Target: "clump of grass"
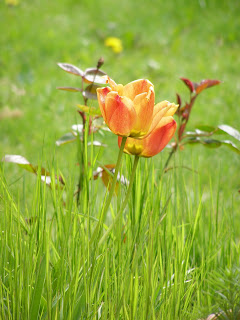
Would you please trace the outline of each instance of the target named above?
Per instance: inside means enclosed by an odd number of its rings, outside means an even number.
[[[237,310],[238,291],[237,270],[232,269],[239,259],[239,244],[234,231],[233,218],[234,212],[225,213],[224,205],[217,203],[214,195],[205,201],[198,174],[192,173],[195,183],[187,185],[184,169],[175,169],[160,177],[161,168],[154,165],[153,161],[141,160],[137,172],[130,204],[106,239],[99,245],[97,241],[89,242],[99,218],[101,207],[104,201],[104,193],[100,191],[100,182],[87,179],[80,195],[79,208],[74,200],[74,181],[67,183],[64,190],[47,188],[42,182],[39,174],[32,196],[32,205],[28,208],[21,209],[18,200],[14,202],[2,172],[1,175],[1,203],[2,213],[0,221],[1,234],[0,253],[2,258],[0,263],[1,285],[1,317],[8,319],[28,318],[33,319],[57,318],[84,319],[197,319],[201,310],[214,308],[221,305],[220,300],[216,301],[216,295],[206,293],[220,292],[221,296],[230,299],[223,310]],[[120,189],[121,197],[115,198],[107,214],[107,219],[101,231],[101,235],[106,232],[121,205],[121,199],[124,195],[124,186]],[[130,174],[132,164],[129,156],[125,156],[126,177]],[[214,223],[217,206],[219,209],[218,229]],[[220,278],[217,270],[232,270],[224,274]],[[26,215],[31,215],[31,219],[25,219]],[[62,199],[64,191],[65,205]]]

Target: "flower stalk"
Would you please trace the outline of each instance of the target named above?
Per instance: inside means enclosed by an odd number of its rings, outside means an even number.
[[[113,222],[110,226],[106,232],[102,237],[99,242],[99,245],[101,245],[105,240],[114,227],[121,216],[128,202],[130,194],[131,194],[133,184],[135,177],[136,171],[138,164],[139,160],[139,156],[136,155],[134,159],[134,162],[131,175],[128,189],[124,200],[120,209],[115,218]]]
[[[123,137],[119,151],[118,157],[113,178],[109,194],[102,212],[101,216],[97,225],[94,231],[90,242],[92,243],[98,234],[101,225],[104,221],[112,199],[114,193],[118,175],[121,164],[124,147],[127,139],[127,137]]]

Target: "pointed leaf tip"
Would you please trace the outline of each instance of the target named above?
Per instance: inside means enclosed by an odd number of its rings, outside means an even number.
[[[186,78],[181,77],[180,79],[182,80],[192,93],[193,91],[194,93],[195,89],[194,85],[192,81]]]
[[[218,128],[228,134],[233,137],[239,141],[240,141],[240,132],[234,128],[228,125],[222,124],[223,125],[219,125]]]
[[[72,74],[83,77],[84,73],[82,70],[75,66],[67,63],[58,63],[58,66],[65,71]]]
[[[216,85],[220,84],[221,82],[220,80],[216,80],[206,79],[207,80],[202,80],[201,82],[197,84],[196,89],[196,93],[198,94],[205,89],[209,88]]]
[[[78,88],[70,87],[57,87],[58,90],[63,90],[73,92],[82,92],[82,89]]]

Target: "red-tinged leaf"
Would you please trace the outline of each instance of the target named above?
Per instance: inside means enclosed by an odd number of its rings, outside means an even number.
[[[32,164],[25,158],[23,156],[17,155],[5,155],[2,159],[3,163],[4,162],[14,163],[18,165],[24,169],[32,173],[36,173],[36,171]]]
[[[99,86],[94,84],[89,84],[91,85],[87,86],[83,92],[83,96],[88,99],[98,100],[97,99],[97,88],[99,88]]]
[[[97,169],[93,174],[94,180],[95,180],[99,177],[101,177],[104,184],[108,189],[109,190],[110,190],[112,183],[113,176],[115,171],[115,164],[109,164],[102,166],[97,168]],[[129,182],[124,176],[120,176],[120,174],[118,174],[116,187],[115,188],[115,194],[117,194],[119,186],[119,182],[122,184],[127,186],[129,183]]]
[[[51,187],[51,175],[45,168],[37,166],[32,165],[27,159],[19,155],[5,155],[2,160],[4,162],[14,163],[21,167],[22,168],[36,175],[38,175],[39,172],[41,176],[41,180]],[[64,184],[63,178],[58,177],[60,178],[56,179],[56,186],[58,185],[58,181]]]
[[[71,132],[66,134],[56,141],[56,145],[59,146],[69,143],[74,142],[76,140],[76,136]]]
[[[232,127],[228,125],[222,124],[223,125],[219,125],[218,128],[229,135],[233,137],[239,141],[240,141],[240,132],[234,128],[232,128]]]
[[[84,73],[82,70],[75,66],[67,63],[58,63],[58,66],[65,71],[72,74],[83,77]]]
[[[107,83],[106,78],[103,76],[106,76],[106,73],[101,70],[100,70],[96,68],[88,68],[87,70],[86,68],[83,78],[85,82],[91,84],[89,83],[105,84]]]
[[[101,178],[106,188],[110,191],[110,190],[112,186],[112,181],[113,179],[112,174],[111,176],[107,170],[103,169]],[[110,172],[111,170],[113,174],[114,172],[115,165],[106,165],[105,168],[106,166],[109,170]],[[117,196],[119,185],[119,184],[117,181],[115,188],[115,193]]]
[[[50,172],[45,169],[45,168],[37,166],[33,166],[34,169],[37,174],[38,170],[40,171],[42,177],[43,176],[50,176],[51,175]]]
[[[180,140],[184,132],[186,125],[186,123],[183,123],[180,127],[178,131],[178,136]]]
[[[193,82],[186,78],[180,78],[185,84],[189,89],[191,92],[194,92],[195,90]]]
[[[81,92],[83,91],[79,88],[69,87],[57,87],[57,89],[66,91],[75,92]]]
[[[202,91],[207,88],[209,88],[213,86],[217,85],[221,83],[222,82],[218,80],[214,80],[206,79],[207,80],[203,80],[197,85],[196,89],[196,93],[198,94]]]
[[[177,111],[181,108],[182,101],[180,96],[177,92],[176,96],[177,98],[177,103],[179,106],[178,110]]]

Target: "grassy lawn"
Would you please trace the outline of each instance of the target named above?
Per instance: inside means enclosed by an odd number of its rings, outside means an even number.
[[[78,182],[79,166],[79,150],[76,144],[67,144],[57,148],[55,141],[81,121],[76,106],[83,103],[82,94],[56,90],[60,86],[81,87],[80,78],[66,73],[57,66],[57,62],[71,63],[82,69],[95,67],[99,58],[104,57],[105,62],[102,69],[118,83],[124,84],[139,78],[147,78],[155,85],[156,102],[166,100],[176,103],[176,91],[186,102],[189,96],[188,89],[179,78],[185,77],[197,82],[203,79],[220,79],[222,83],[201,93],[195,103],[187,129],[191,131],[199,124],[212,125],[227,124],[239,130],[240,80],[239,76],[240,54],[240,3],[236,1],[181,0],[169,1],[108,1],[66,0],[58,1],[34,0],[30,2],[20,0],[18,6],[8,6],[4,1],[0,2],[0,146],[0,158],[7,154],[20,154],[34,164],[41,164],[53,174],[61,170],[66,180],[65,190],[49,189],[35,176],[10,163],[0,165],[0,318],[5,319],[186,319],[193,320],[207,317],[210,313],[233,310],[223,316],[228,319],[236,319],[240,304],[239,256],[240,252],[239,216],[240,196],[240,159],[238,154],[223,146],[217,149],[205,148],[201,145],[187,146],[173,157],[169,165],[178,167],[161,176],[161,172],[170,150],[166,148],[154,158],[140,161],[128,206],[107,237],[101,242],[101,238],[110,226],[121,206],[126,191],[123,186],[118,197],[114,197],[101,231],[93,242],[91,239],[105,200],[105,190],[100,179],[93,181],[90,176],[99,164],[116,163],[118,151],[117,140],[113,134],[97,135],[93,138],[107,144],[107,148],[89,150],[87,161],[98,160],[89,172],[89,179],[84,180],[84,188],[80,196],[80,206],[76,205],[74,194]],[[105,39],[111,36],[121,39],[124,50],[118,54],[104,45]],[[123,174],[129,179],[133,162],[131,157],[123,156]],[[239,147],[240,141],[230,139]],[[97,106],[96,101],[90,101],[91,106]]]

